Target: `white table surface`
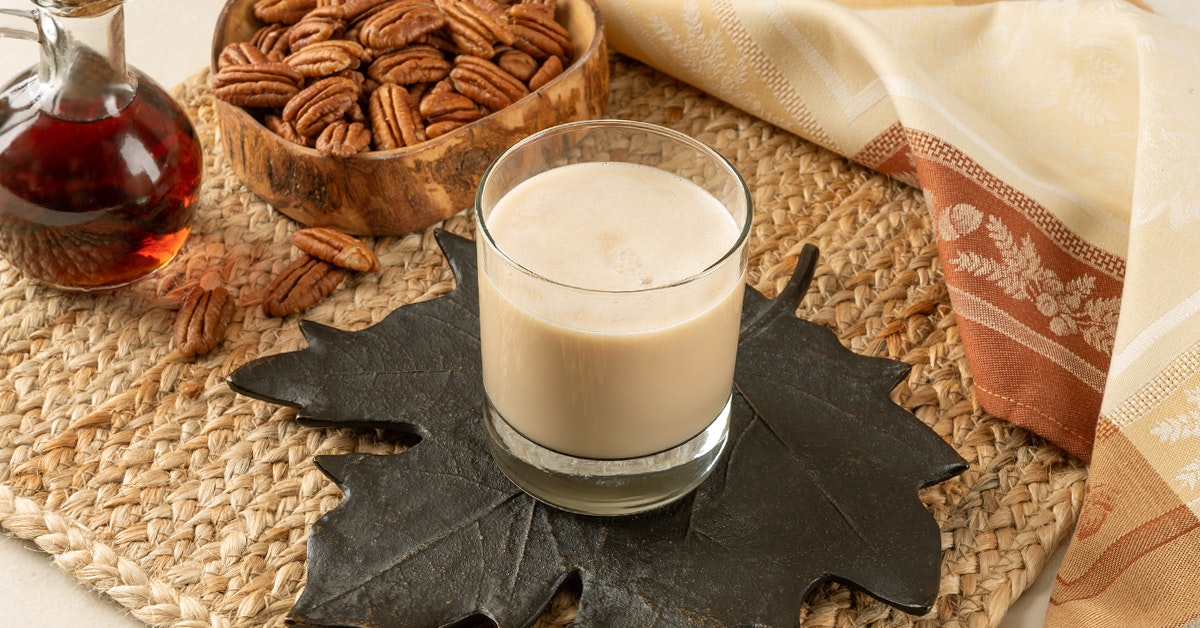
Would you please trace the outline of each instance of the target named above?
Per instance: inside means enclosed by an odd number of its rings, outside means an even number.
[[[0,531],[0,626],[20,626],[24,628],[135,628],[144,626],[113,601],[86,589],[58,568],[48,555],[29,542],[13,538]],[[207,65],[212,31],[223,0],[130,0],[126,5],[127,60],[169,89]],[[999,628],[1036,628],[1041,626],[1056,569],[1062,557],[1061,550],[1053,558],[1041,576],[1010,610]],[[0,83],[37,61],[36,45],[31,42],[0,40]],[[1200,26],[1200,8],[1194,0],[1150,0],[1158,11]],[[29,0],[0,0],[0,8],[28,9],[33,6]],[[0,27],[19,24],[13,18],[0,16]]]

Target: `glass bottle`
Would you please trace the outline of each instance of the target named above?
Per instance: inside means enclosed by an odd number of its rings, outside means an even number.
[[[41,46],[41,64],[21,74],[0,91],[0,252],[8,262],[39,282],[62,289],[88,291],[119,287],[149,274],[166,264],[182,248],[190,230],[203,167],[202,151],[194,129],[181,107],[156,82],[125,63],[123,0],[34,0],[39,7],[28,11],[3,9],[0,15],[30,19],[36,24],[36,32],[0,27],[0,36],[37,40]]]

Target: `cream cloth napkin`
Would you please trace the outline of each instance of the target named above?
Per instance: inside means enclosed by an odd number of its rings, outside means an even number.
[[[599,0],[612,47],[816,143],[923,189],[934,217],[940,254],[980,402],[992,413],[1031,429],[1090,463],[1088,491],[1081,519],[1056,583],[1047,620],[1050,626],[1181,626],[1200,618],[1200,267],[1200,34],[1131,2],[1104,0],[987,2],[832,0]]]

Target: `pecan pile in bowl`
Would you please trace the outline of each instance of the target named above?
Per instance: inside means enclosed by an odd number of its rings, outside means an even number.
[[[334,157],[347,157],[364,151],[397,149],[432,139],[510,105],[562,73],[574,53],[570,33],[555,20],[555,0],[523,0],[516,2],[489,0],[257,0],[253,14],[265,24],[249,41],[228,44],[219,56],[211,84],[214,96],[250,111],[279,136]]]

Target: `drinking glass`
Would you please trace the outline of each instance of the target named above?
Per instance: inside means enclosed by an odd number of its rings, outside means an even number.
[[[748,187],[728,161],[705,144],[671,129],[634,121],[600,120],[562,124],[524,139],[497,158],[482,177],[476,201],[482,363],[490,454],[505,474],[524,491],[555,507],[589,515],[624,515],[659,507],[686,495],[710,473],[726,445],[752,210]]]

